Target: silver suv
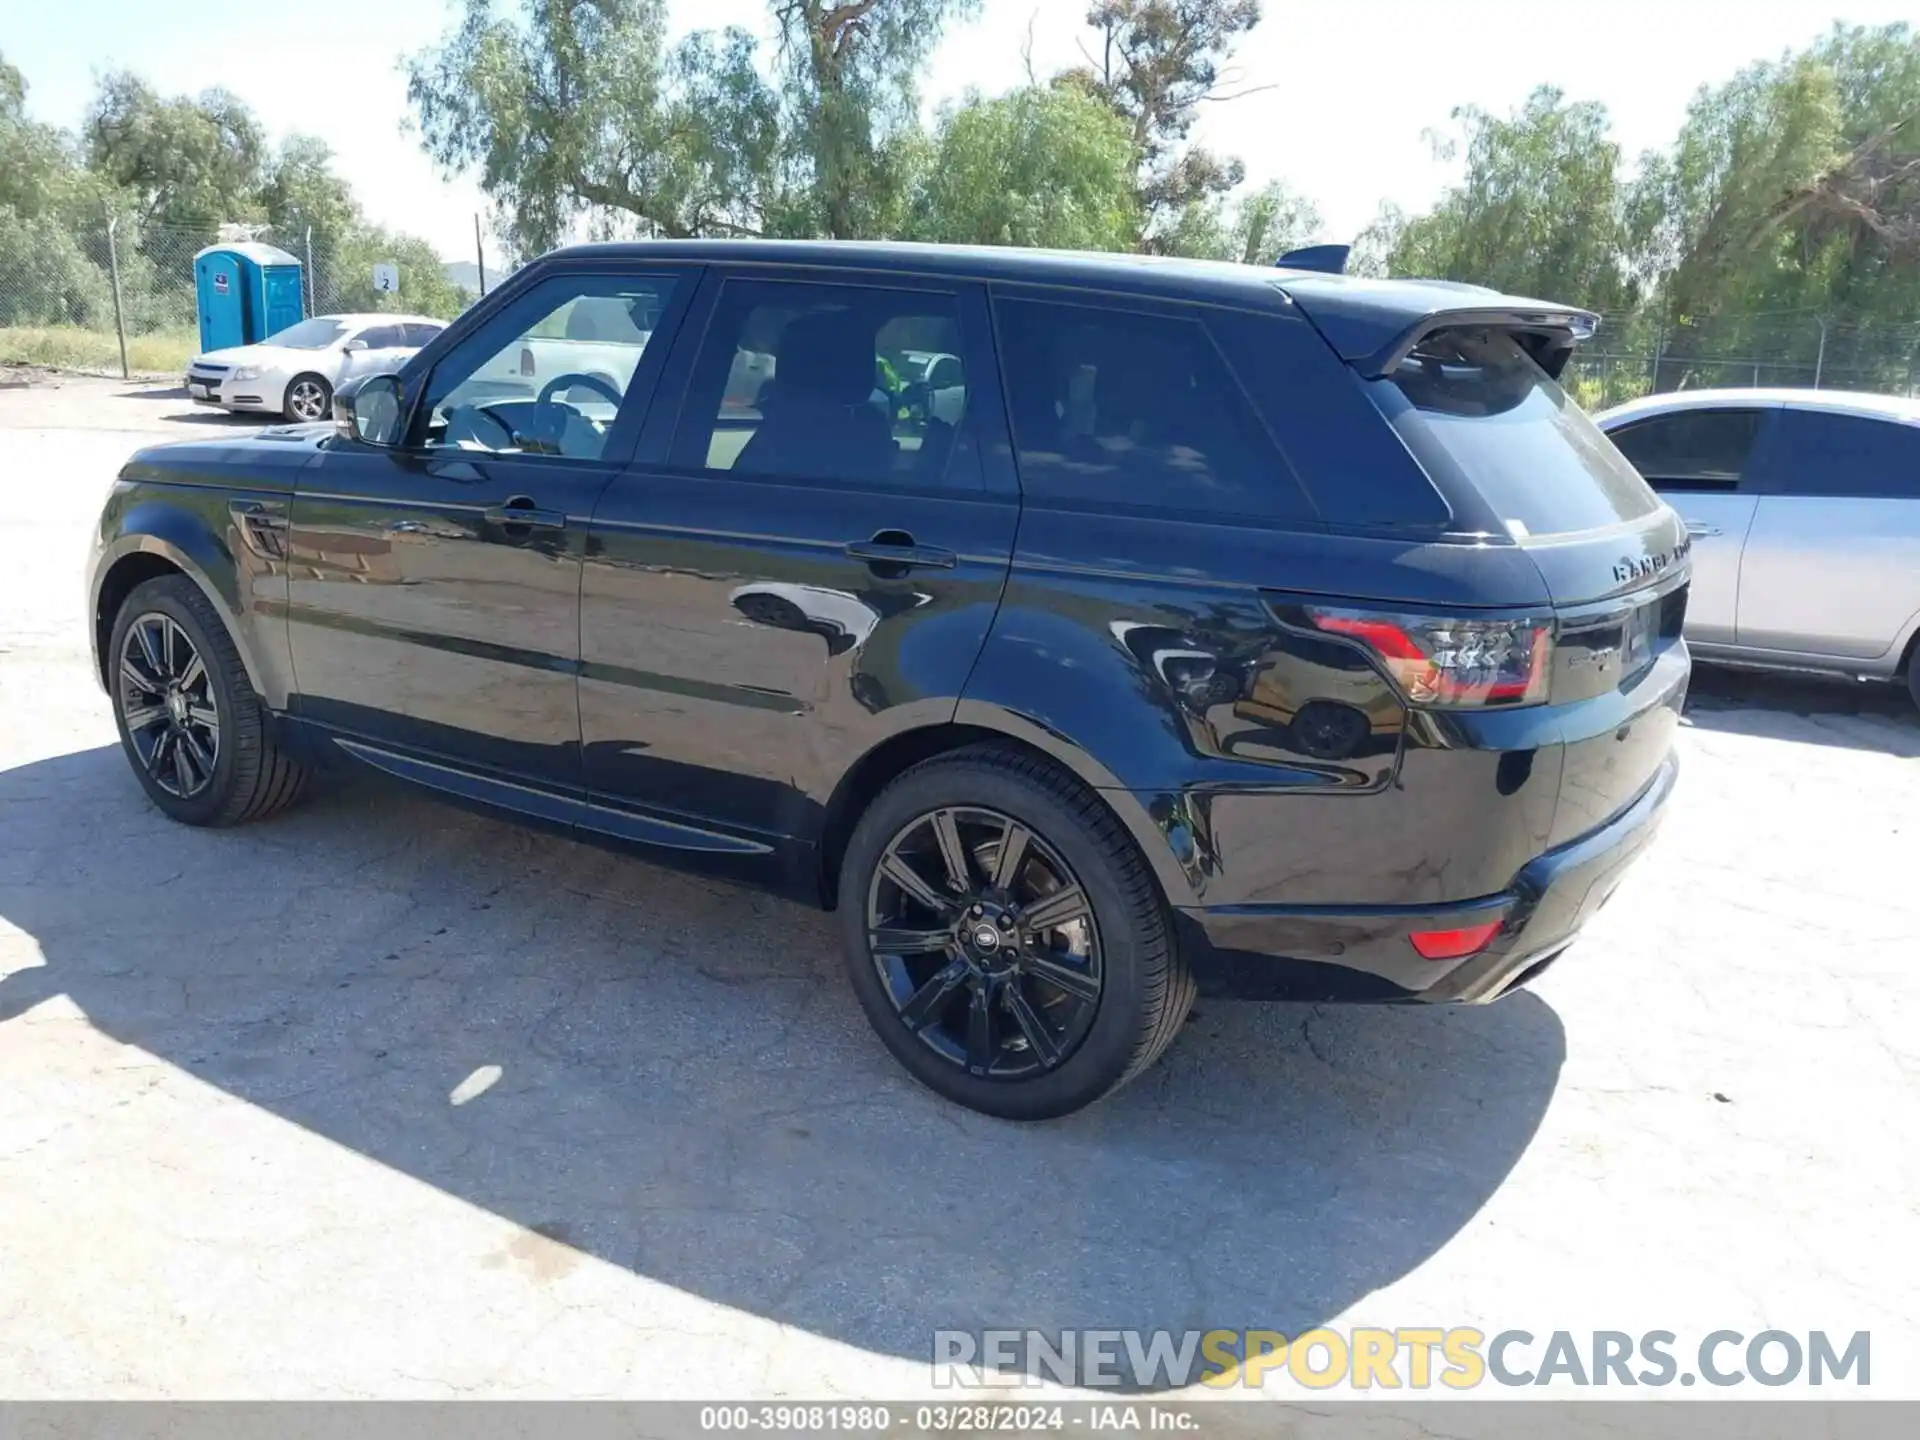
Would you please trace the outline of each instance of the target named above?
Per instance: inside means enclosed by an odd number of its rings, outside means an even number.
[[[1920,705],[1920,665],[1914,660],[1920,628],[1920,400],[1826,391],[1758,389],[1670,393],[1637,400],[1599,415],[1596,422],[1685,521],[1692,543],[1693,579],[1684,632],[1697,658],[1763,668],[1814,672],[1870,680],[1905,680]]]

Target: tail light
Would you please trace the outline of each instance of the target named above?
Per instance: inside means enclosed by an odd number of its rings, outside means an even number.
[[[519,371],[522,376],[534,376],[536,372],[536,363],[534,353],[530,347],[523,347],[520,353],[519,362]]]
[[[1547,701],[1554,628],[1537,617],[1476,619],[1316,608],[1307,611],[1314,625],[1322,631],[1354,638],[1369,647],[1412,704],[1431,708],[1464,709],[1534,705]]]

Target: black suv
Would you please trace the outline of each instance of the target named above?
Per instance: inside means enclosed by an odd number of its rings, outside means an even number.
[[[1470,287],[1135,258],[867,244],[671,242],[570,248],[524,268],[405,365],[342,391],[334,423],[140,451],[125,467],[102,516],[91,569],[92,642],[133,769],[156,806],[184,823],[224,826],[292,802],[313,767],[346,757],[459,800],[838,909],[854,989],[883,1042],[917,1078],[964,1106],[1019,1119],[1069,1113],[1145,1069],[1175,1036],[1196,992],[1371,1001],[1487,1001],[1531,979],[1565,947],[1650,837],[1674,779],[1673,739],[1690,669],[1681,634],[1688,569],[1683,528],[1554,381],[1592,316]]]

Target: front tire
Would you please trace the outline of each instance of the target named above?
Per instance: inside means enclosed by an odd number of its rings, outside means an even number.
[[[1146,862],[1112,813],[1096,797],[1046,761],[1006,747],[983,744],[925,762],[897,778],[860,817],[841,867],[838,910],[853,989],[881,1041],[916,1079],[952,1102],[1001,1118],[1036,1121],[1066,1115],[1096,1101],[1151,1066],[1177,1033],[1193,1002],[1194,983],[1176,948],[1168,909]]]
[[[294,803],[304,790],[308,772],[275,744],[265,705],[253,691],[230,635],[197,584],[181,574],[149,580],[132,589],[115,618],[108,649],[109,689],[122,745],[138,780],[156,806],[175,821],[198,826],[226,826],[261,818]]]
[[[304,372],[290,381],[283,399],[283,415],[289,422],[308,423],[327,419],[331,416],[332,386],[323,376]]]

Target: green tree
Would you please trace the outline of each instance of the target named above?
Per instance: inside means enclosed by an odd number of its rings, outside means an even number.
[[[1029,86],[999,98],[984,99],[974,94],[940,114],[932,149],[913,199],[907,234],[912,238],[939,242],[1109,250],[1130,248],[1139,229],[1134,190],[1135,159],[1129,126],[1104,102],[1070,89]]]
[[[258,196],[267,146],[257,120],[243,103],[226,91],[210,90],[197,97],[162,97],[141,79],[126,71],[105,76],[85,118],[84,137],[87,165],[107,184],[131,197],[141,223],[198,231],[211,238],[221,223],[260,219]]]
[[[110,187],[98,176],[83,168],[82,158],[70,137],[59,129],[30,120],[24,111],[28,85],[22,73],[0,56],[0,157],[0,211],[10,211],[23,221],[52,216],[72,232],[102,226]]]
[[[1163,236],[1160,245],[1168,253],[1271,267],[1285,252],[1316,240],[1324,225],[1315,205],[1278,180],[1227,203],[1216,199],[1189,204]]]
[[[549,248],[582,221],[597,234],[689,235],[822,234],[843,238],[886,233],[900,223],[918,139],[914,116],[914,74],[949,18],[972,10],[977,0],[772,0],[780,39],[771,80],[761,72],[756,41],[744,31],[698,32],[668,47],[665,0],[522,0],[518,18],[500,15],[492,0],[467,0],[462,21],[442,43],[409,63],[409,93],[427,152],[449,171],[472,169],[507,219],[508,237],[523,253]]]
[[[521,253],[538,253],[562,241],[578,219],[591,219],[596,234],[617,234],[622,215],[629,233],[666,236],[760,232],[773,205],[779,133],[779,99],[756,68],[755,41],[742,31],[696,35],[668,49],[664,0],[526,0],[518,20],[498,14],[492,0],[468,0],[461,23],[442,43],[410,60],[408,90],[426,151],[449,172],[472,169],[505,218],[506,237]]]
[[[1085,66],[1064,73],[1056,83],[1101,97],[1129,122],[1137,160],[1136,195],[1142,224],[1139,248],[1173,253],[1181,239],[1206,230],[1206,206],[1221,200],[1244,179],[1244,164],[1187,143],[1201,104],[1232,98],[1236,92],[1226,66],[1237,41],[1261,20],[1259,0],[1096,0],[1086,17],[1097,38]]]
[[[771,9],[779,30],[778,62],[783,103],[783,152],[791,196],[788,229],[843,239],[887,235],[900,222],[918,136],[916,83],[919,70],[951,20],[976,12],[979,0],[772,0]]]
[[[346,237],[324,267],[316,256],[315,310],[323,313],[384,311],[427,314],[451,319],[468,304],[467,293],[448,279],[443,262],[425,239],[360,223]],[[384,293],[374,289],[374,267],[378,264],[393,265],[399,273],[398,292]]]
[[[1410,220],[1388,211],[1361,247],[1384,257],[1390,273],[1470,281],[1514,293],[1570,302],[1601,310],[1621,310],[1634,303],[1635,289],[1628,245],[1627,196],[1620,178],[1620,154],[1605,107],[1593,102],[1569,103],[1560,90],[1541,86],[1511,116],[1499,117],[1473,106],[1452,113],[1458,134],[1434,142],[1443,159],[1464,155],[1465,173],[1429,213]]]
[[[331,148],[314,137],[296,134],[288,137],[268,164],[258,198],[265,219],[285,244],[304,239],[310,228],[316,255],[333,253],[361,224],[361,213],[348,182],[333,171]]]
[[[1889,380],[1909,374],[1914,358],[1911,329],[1920,319],[1920,40],[1906,24],[1873,29],[1839,26],[1807,50],[1747,68],[1725,85],[1701,90],[1671,151],[1648,159],[1634,194],[1633,212],[1649,270],[1658,280],[1658,320],[1671,331],[1674,365],[1662,371],[1663,385],[1683,384],[1692,369],[1717,355],[1764,353],[1810,371],[1821,343],[1817,320],[1852,331],[1857,344],[1877,330],[1886,338],[1870,352],[1883,358]],[[1792,340],[1782,349],[1781,317],[1793,317]]]

